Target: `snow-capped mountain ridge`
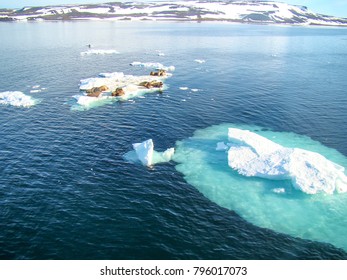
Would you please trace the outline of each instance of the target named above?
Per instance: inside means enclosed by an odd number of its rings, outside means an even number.
[[[13,21],[24,20],[33,21],[56,20],[80,20],[84,19],[103,20],[150,20],[195,21],[223,21],[245,23],[289,24],[304,25],[322,25],[347,26],[347,19],[318,14],[310,10],[304,6],[290,5],[282,2],[268,1],[208,1],[191,1],[157,2],[146,3],[136,2],[113,2],[101,4],[84,5],[66,5],[35,7],[25,7],[19,10],[1,10],[0,17],[0,21]]]

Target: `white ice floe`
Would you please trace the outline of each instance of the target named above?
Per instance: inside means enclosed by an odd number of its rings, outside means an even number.
[[[285,189],[286,188],[275,188],[271,191],[275,192],[273,193],[282,194],[286,192]]]
[[[37,93],[41,92],[41,89],[33,89],[35,90],[30,90],[30,93]]]
[[[194,61],[201,64],[207,62],[205,60],[201,59],[195,59]]]
[[[152,139],[149,139],[143,142],[133,144],[133,148],[136,153],[137,160],[141,161],[142,164],[146,166],[151,166],[158,163],[169,162],[172,158],[174,154],[174,148],[170,148],[166,150],[163,152],[158,152],[154,150],[154,144]],[[134,159],[134,158],[131,152],[125,156],[129,159]]]
[[[188,87],[179,87],[179,89],[185,91],[189,89]]]
[[[101,73],[96,77],[89,78],[80,80],[80,87],[81,93],[73,96],[77,104],[88,109],[89,108],[102,105],[103,104],[113,100],[128,100],[135,97],[138,97],[147,93],[155,92],[163,90],[167,88],[164,83],[164,80],[172,75],[168,73],[164,76],[155,76],[147,75],[139,76],[129,75],[125,75],[121,72],[114,72],[110,73]],[[87,96],[86,91],[95,87],[99,87],[101,86],[105,86],[109,89],[103,92],[99,97],[91,97]],[[140,85],[141,83],[146,82],[155,82],[153,81],[162,82],[163,86],[160,88],[156,87],[148,88]],[[110,94],[118,88],[122,88],[124,92],[124,96],[114,97]],[[73,108],[78,110],[82,109],[74,106]]]
[[[302,149],[296,148],[287,148],[275,143],[270,140],[250,131],[233,128],[229,128],[228,135],[231,147],[228,152],[228,162],[229,166],[245,176],[253,176],[279,180],[290,179],[294,187],[308,194],[324,193],[347,192],[347,177],[344,173],[344,167],[330,161],[320,154]]]
[[[175,71],[175,66],[164,66],[163,64],[155,62],[144,62],[146,63],[136,61],[129,64],[132,66],[137,66],[152,69],[160,70],[171,71]]]
[[[197,92],[201,90],[198,89],[191,89],[192,92]]]
[[[10,105],[18,107],[30,107],[35,105],[36,103],[35,99],[34,99],[30,96],[26,95],[22,92],[18,91],[8,91],[4,92],[0,92],[0,105]]]
[[[124,73],[122,72],[112,72],[110,73],[101,73],[98,75],[99,77],[108,78],[119,79],[124,78]]]
[[[114,54],[118,54],[120,53],[116,50],[114,50],[110,49],[112,50],[100,49],[91,49],[91,50],[80,52],[81,56],[90,55],[101,55]]]

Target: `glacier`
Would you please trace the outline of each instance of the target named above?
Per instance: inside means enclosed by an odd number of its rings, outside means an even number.
[[[18,91],[6,91],[4,92],[0,92],[0,104],[3,105],[9,105],[17,107],[29,107],[34,106],[37,102],[37,100],[36,100],[30,96],[26,95],[22,92]]]
[[[294,187],[308,194],[315,194],[321,192],[329,194],[347,192],[347,177],[344,173],[344,167],[337,164],[327,159],[318,153],[313,152],[298,148],[286,148],[268,139],[253,132],[236,128],[229,128],[228,132],[228,136],[231,146],[228,152],[228,163],[230,167],[236,170],[241,174],[247,176],[255,176],[269,179],[282,180],[290,179]]]

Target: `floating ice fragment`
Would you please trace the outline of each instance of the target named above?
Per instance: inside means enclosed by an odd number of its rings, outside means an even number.
[[[108,78],[119,79],[124,78],[124,73],[122,72],[113,72],[109,73],[99,73],[99,77]]]
[[[132,144],[136,154],[136,158],[132,152],[128,152],[125,156],[127,159],[131,161],[140,160],[142,164],[146,166],[150,166],[158,163],[169,162],[172,158],[174,154],[174,148],[170,148],[164,151],[165,152],[160,152],[154,151],[154,145],[152,139],[149,139],[145,141],[144,142]]]
[[[0,92],[0,104],[5,105],[10,105],[18,107],[30,107],[35,105],[36,103],[36,101],[30,96],[26,95],[22,92],[18,91],[8,91],[4,92]]]
[[[179,87],[180,90],[184,90],[185,91],[189,89],[188,87]]]
[[[142,63],[144,62],[138,62],[136,61],[129,64],[132,66],[137,66],[147,68],[160,70],[171,71],[175,71],[175,66],[164,66],[164,65],[160,63],[150,62]]]
[[[36,89],[34,90],[30,90],[30,93],[37,93],[41,92],[41,89]]]
[[[200,90],[198,89],[191,89],[192,92],[198,92]]]
[[[84,51],[80,53],[82,55],[80,56],[91,55],[97,55],[114,54],[119,54],[119,52],[115,50],[110,50],[98,49],[94,49],[92,50]]]
[[[285,193],[285,188],[274,188],[272,191],[275,193],[280,194]]]
[[[344,167],[334,163],[317,153],[297,148],[287,148],[273,142],[264,137],[250,131],[233,128],[229,128],[228,138],[232,142],[228,154],[228,160],[229,166],[245,176],[253,176],[278,180],[291,179],[293,186],[298,189],[308,194],[314,194],[323,192],[331,194],[335,192],[347,192],[347,178],[344,172]]]
[[[223,142],[218,142],[217,145],[216,149],[217,151],[221,151],[225,150],[224,151],[228,149],[229,147]]]
[[[143,165],[148,166],[152,165],[153,153],[154,145],[152,139],[150,139],[141,143],[137,143],[133,144],[133,147],[136,153],[138,158],[141,162]]]
[[[201,59],[195,59],[194,61],[201,64],[207,62],[205,60]]]

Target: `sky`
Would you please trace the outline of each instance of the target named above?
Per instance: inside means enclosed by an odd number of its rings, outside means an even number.
[[[277,0],[280,2],[284,2],[290,4],[300,5],[307,6],[311,10],[318,13],[336,16],[343,17],[347,18],[347,0]],[[90,0],[0,0],[0,8],[21,8],[25,6],[41,6],[61,4],[79,4],[86,3],[93,4],[91,3],[119,2],[128,2],[132,1],[137,2],[153,2],[153,0]]]

